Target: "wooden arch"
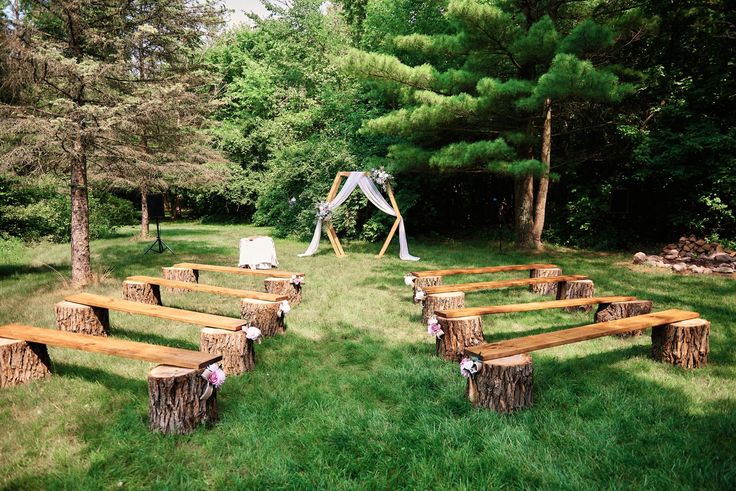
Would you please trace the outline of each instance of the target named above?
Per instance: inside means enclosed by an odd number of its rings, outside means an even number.
[[[398,227],[402,217],[395,199],[391,186],[387,182],[385,190],[390,200],[391,205],[396,215],[396,219],[379,253],[376,257],[381,259],[386,251]],[[337,257],[344,257],[345,253],[334,229],[331,222],[328,222],[326,232]],[[343,171],[337,173],[327,197],[327,202],[331,201],[336,197],[343,179],[347,178],[352,173]],[[364,174],[368,176],[371,175],[366,172]]]

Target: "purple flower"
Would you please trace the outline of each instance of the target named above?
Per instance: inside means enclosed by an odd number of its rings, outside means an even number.
[[[445,334],[444,333],[436,317],[432,316],[429,320],[427,325],[428,329],[428,333],[430,336],[434,336],[438,338]]]
[[[478,372],[480,368],[480,362],[473,360],[468,357],[464,357],[460,363],[460,369],[461,373],[465,378],[469,378]]]
[[[245,329],[244,329],[246,334],[246,338],[259,343],[261,342],[262,334],[261,330],[256,327],[252,326],[250,326]]]
[[[302,277],[296,275],[292,275],[290,282],[295,286],[300,286],[302,282]]]
[[[207,381],[212,384],[216,388],[220,388],[224,382],[226,378],[224,371],[216,364],[212,364],[205,369],[209,372],[207,377]]]

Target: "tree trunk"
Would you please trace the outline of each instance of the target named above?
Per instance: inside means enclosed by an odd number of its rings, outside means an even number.
[[[0,338],[0,388],[10,387],[50,376],[51,372],[50,368],[51,364],[46,345],[18,340]]]
[[[533,229],[533,176],[529,175],[517,176],[515,182],[515,200],[514,204],[515,216],[516,241],[517,247],[525,249],[530,249],[534,247],[534,242],[532,233]]]
[[[594,296],[594,284],[592,280],[576,280],[559,283],[561,284],[558,289],[557,300],[584,298],[589,298]],[[565,307],[561,310],[568,312],[588,312],[592,310],[593,305],[584,305],[586,306]]]
[[[647,314],[651,312],[652,305],[652,301],[644,300],[632,300],[634,301],[617,302],[606,304],[600,304],[595,315],[595,323],[606,322],[634,316]],[[618,334],[614,336],[624,338],[642,336],[643,330],[636,330]]]
[[[144,239],[149,238],[150,228],[150,219],[148,209],[147,190],[142,186],[140,190],[141,196],[141,222],[140,237]]]
[[[430,294],[423,300],[422,321],[425,326],[429,320],[429,318],[433,316],[435,311],[460,308],[464,308],[465,293],[461,292],[447,292],[445,293]]]
[[[285,323],[283,318],[278,315],[280,303],[254,299],[243,298],[241,301],[241,319],[246,320],[249,326],[257,327],[262,333],[263,337],[271,337],[285,332]]]
[[[195,370],[162,365],[153,368],[149,373],[148,379],[149,395],[149,425],[152,430],[169,434],[185,434],[193,432],[199,424],[212,424],[218,419],[216,395],[218,391],[213,391],[212,395],[205,400],[200,399],[207,388],[208,382],[201,377],[203,370]]]
[[[415,303],[420,303],[421,301],[416,299],[417,290],[422,290],[429,286],[439,286],[443,284],[443,278],[440,276],[426,276],[422,277],[415,277],[413,284],[413,291],[412,298]]]
[[[281,278],[269,277],[264,280],[264,286],[266,292],[278,295],[287,295],[290,306],[295,307],[301,303],[302,295],[302,284],[297,285],[291,284],[291,279],[287,278]]]
[[[231,331],[213,328],[202,328],[200,338],[200,351],[223,356],[220,364],[226,375],[237,375],[247,371],[253,370],[255,363],[255,355],[253,341],[246,338],[246,333],[243,331]]]
[[[159,285],[155,285],[141,282],[125,280],[123,283],[122,297],[126,300],[148,304],[155,305],[162,305]]]
[[[166,279],[194,283],[198,283],[198,270],[188,268],[166,267],[162,267],[162,276]],[[165,291],[172,293],[180,293],[187,292],[188,290],[180,288],[165,287]]]
[[[658,361],[671,364],[685,368],[698,368],[706,365],[708,360],[709,344],[710,322],[701,318],[696,318],[653,328],[651,333],[652,345],[652,357]]]
[[[72,283],[76,286],[82,286],[88,284],[92,278],[90,260],[89,227],[89,206],[88,201],[86,145],[82,136],[83,125],[79,122],[76,135],[73,145],[73,152],[71,156],[71,263]]]
[[[98,336],[107,336],[109,332],[109,310],[106,308],[94,307],[66,301],[62,301],[55,304],[56,321],[58,329],[65,331]]]
[[[487,408],[501,413],[505,413],[532,406],[533,402],[533,365],[531,356],[527,354],[520,354],[481,363],[482,367],[477,374],[469,378],[466,393],[470,401],[474,406]]]
[[[542,295],[557,295],[559,286],[559,283],[543,283],[539,284],[535,284],[529,285],[530,292]],[[543,268],[539,269],[534,269],[530,271],[530,278],[549,277],[560,276],[563,271],[559,268]]]
[[[436,342],[436,354],[446,360],[455,361],[459,361],[463,356],[465,348],[479,345],[485,343],[484,335],[482,329],[482,321],[480,316],[467,316],[456,318],[440,318],[439,323],[444,333]]]
[[[537,191],[532,235],[535,249],[539,250],[543,249],[542,239],[541,239],[545,221],[546,206],[549,182],[549,176],[551,160],[551,145],[552,109],[551,99],[547,98],[544,103],[544,119],[542,137],[541,162],[543,166],[543,170],[539,180],[539,185]]]

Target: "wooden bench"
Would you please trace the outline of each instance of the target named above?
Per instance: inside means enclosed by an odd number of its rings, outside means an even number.
[[[295,307],[301,303],[302,285],[305,273],[276,270],[261,270],[227,266],[212,265],[186,262],[187,263],[178,263],[169,268],[162,268],[163,277],[167,279],[198,283],[199,271],[208,271],[222,273],[227,273],[248,276],[259,276],[264,277],[264,287],[267,293],[282,295],[287,295],[291,306]]]
[[[129,300],[157,305],[161,305],[159,287],[163,286],[182,291],[186,290],[233,297],[254,299],[271,302],[280,302],[288,299],[287,295],[278,295],[248,290],[236,289],[168,279],[149,276],[131,276],[123,283],[123,296]]]
[[[482,316],[495,314],[525,312],[540,310],[560,308],[566,309],[587,308],[598,303],[603,310],[614,304],[618,305],[623,304],[625,308],[617,307],[608,311],[609,316],[607,320],[611,320],[614,316],[623,317],[651,312],[651,301],[637,301],[631,296],[606,296],[527,303],[452,309],[435,311],[434,315],[438,322],[443,334],[436,339],[436,354],[448,360],[458,360],[463,356],[465,348],[485,343]]]
[[[467,268],[457,268],[437,270],[418,271],[409,273],[408,278],[411,278],[415,296],[417,289],[424,289],[430,286],[438,286],[443,284],[443,277],[455,275],[488,274],[513,271],[530,271],[530,278],[538,277],[557,276],[561,274],[561,269],[554,264],[540,263],[533,264],[507,265]],[[546,294],[557,293],[550,291],[556,288],[556,284],[531,284],[530,288],[534,293]]]
[[[532,405],[532,362],[529,352],[637,330],[652,328],[652,356],[656,360],[688,368],[696,368],[706,364],[709,348],[710,322],[700,318],[697,312],[673,309],[663,311],[540,334],[473,346],[464,350],[468,358],[463,360],[466,365],[475,364],[473,369],[478,371],[469,378],[468,395],[473,404],[504,412]]]
[[[562,300],[576,298],[585,298],[592,297],[594,293],[594,283],[585,276],[579,275],[559,275],[557,276],[515,279],[446,285],[431,286],[419,291],[419,297],[423,302],[422,321],[426,324],[435,311],[465,308],[465,292],[472,292],[504,288],[546,284],[558,284],[560,288],[556,289],[557,300]]]
[[[15,324],[0,326],[0,387],[8,387],[47,377],[51,374],[51,365],[47,345],[61,347],[150,362],[159,364],[150,371],[148,376],[149,396],[149,421],[151,430],[169,433],[188,433],[201,423],[213,423],[217,417],[216,397],[202,398],[208,391],[209,383],[201,376],[208,371],[206,367],[222,359],[220,355],[129,341]]]

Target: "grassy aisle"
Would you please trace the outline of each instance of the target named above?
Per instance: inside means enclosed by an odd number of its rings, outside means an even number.
[[[590,488],[728,488],[736,481],[736,282],[729,278],[683,276],[629,265],[629,256],[556,251],[534,257],[499,252],[486,242],[412,243],[411,252],[424,258],[418,265],[398,261],[395,243],[383,260],[374,260],[379,244],[344,244],[348,257],[337,260],[325,241],[316,258],[297,258],[307,244],[288,240],[276,240],[281,268],[306,272],[304,302],[289,315],[287,334],[257,346],[257,370],[227,380],[219,397],[221,420],[214,428],[178,438],[148,432],[146,375],[151,364],[51,348],[56,374],[51,379],[0,391],[0,488],[151,488],[204,489],[242,487],[264,489],[482,489],[506,487]],[[649,336],[628,340],[606,338],[535,353],[535,407],[507,416],[472,409],[464,398],[464,382],[456,364],[439,361],[402,277],[409,269],[506,264],[541,260],[558,263],[564,272],[590,275],[599,294],[630,294],[654,300],[656,309],[675,308],[695,309],[712,322],[710,366],[699,371],[686,371],[649,360]],[[132,228],[118,238],[93,242],[93,258],[100,282],[87,290],[120,297],[120,281],[130,274],[160,274],[159,267],[186,260],[235,265],[239,237],[269,232],[249,226],[165,225],[164,237],[178,256],[140,255],[146,244],[130,239]],[[53,305],[69,291],[59,273],[68,274],[67,245],[5,251],[0,269],[0,323],[15,321],[53,328]],[[112,312],[112,336],[198,350],[198,327]],[[499,316],[484,321],[488,340],[591,322],[591,315],[553,311]],[[237,300],[196,294],[164,294],[165,305],[238,316]],[[538,299],[521,288],[485,294],[467,294],[468,306]],[[203,272],[199,281],[226,286],[262,288],[257,280]]]

